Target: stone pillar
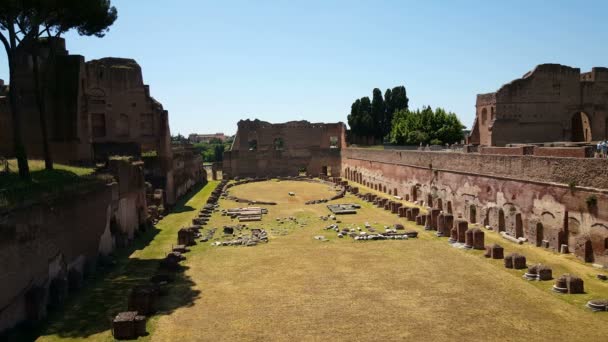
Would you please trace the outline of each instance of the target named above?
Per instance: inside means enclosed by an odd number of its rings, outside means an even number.
[[[504,248],[501,246],[497,244],[493,244],[485,247],[486,251],[485,256],[494,259],[503,259],[504,257]]]
[[[442,210],[440,210],[436,208],[432,208],[431,210],[430,208],[431,218],[431,229],[433,230],[437,230],[437,218],[441,211]]]
[[[479,228],[475,228],[474,230],[473,228],[473,248],[479,250],[483,250],[485,245],[485,236],[484,232],[480,229]]]
[[[425,230],[432,230],[431,221],[431,214],[426,214],[425,217]]]
[[[398,216],[401,217],[405,217],[406,214],[405,211],[407,208],[405,207],[400,207],[398,210]]]
[[[426,215],[420,214],[416,217],[416,223],[421,226],[425,226],[426,224]]]
[[[440,213],[437,218],[437,231],[436,235],[441,237],[446,235],[444,233],[446,229],[444,215],[443,213]]]
[[[465,243],[465,233],[468,229],[468,223],[467,221],[462,219],[458,219],[455,224],[455,227],[457,235],[457,241],[460,243]]]
[[[465,231],[465,248],[473,248],[473,235],[474,231],[473,229],[469,229]]]
[[[419,215],[420,211],[420,209],[416,207],[412,207],[411,210],[411,217],[410,221],[415,221],[416,217]]]
[[[451,229],[453,228],[454,224],[454,219],[453,215],[444,213],[443,216],[444,221],[445,229],[443,232],[444,236],[450,236]]]

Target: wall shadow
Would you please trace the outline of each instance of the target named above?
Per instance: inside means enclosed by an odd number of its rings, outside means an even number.
[[[129,258],[135,251],[147,248],[160,232],[159,228],[154,227],[138,233],[139,235],[129,247],[117,251],[111,259],[100,263],[95,273],[85,280],[84,287],[78,292],[70,295],[62,308],[49,313],[47,319],[37,323],[21,325],[0,338],[3,341],[34,341],[41,336],[54,335],[64,338],[87,338],[96,334],[111,330],[111,322],[117,313],[128,309],[128,297],[132,288],[138,285],[150,284],[149,280],[153,275],[169,273],[159,268],[161,259],[149,259]],[[193,289],[195,284],[185,273],[188,267],[182,267],[181,271],[172,273],[174,281],[168,285],[168,295],[159,298],[156,315],[169,315],[177,308],[191,306],[199,296],[200,291]],[[185,204],[206,185],[201,184],[194,187],[178,201],[171,213],[189,212],[196,209]]]

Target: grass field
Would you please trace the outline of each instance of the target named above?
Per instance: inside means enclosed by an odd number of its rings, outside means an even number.
[[[402,241],[355,241],[349,238],[338,239],[335,232],[323,230],[328,223],[318,218],[329,213],[324,204],[306,206],[304,201],[329,197],[334,191],[331,186],[288,181],[269,181],[238,186],[231,189],[231,194],[242,198],[277,201],[278,205],[268,206],[269,214],[260,222],[249,223],[249,227],[262,227],[270,231],[270,243],[252,247],[211,247],[210,243],[198,243],[187,256],[183,277],[163,303],[162,311],[149,322],[148,329],[152,333],[140,341],[224,341],[247,340],[387,341],[394,340],[429,341],[543,341],[547,340],[604,341],[608,332],[608,313],[593,313],[582,307],[589,298],[608,298],[608,285],[595,279],[596,270],[569,256],[559,255],[536,247],[515,245],[499,238],[495,233],[486,231],[487,243],[498,241],[509,252],[518,251],[528,256],[528,264],[543,262],[553,267],[555,277],[569,271],[585,278],[586,295],[560,295],[550,291],[553,282],[529,282],[522,279],[523,271],[504,269],[501,261],[484,259],[481,252],[452,248],[446,240],[349,195],[336,203],[358,203],[363,205],[358,214],[339,217],[341,226],[362,226],[365,221],[377,228],[399,222],[420,232],[419,238]],[[61,317],[54,316],[40,341],[81,340],[105,341],[110,339],[107,322],[98,322],[123,306],[130,283],[113,286],[122,277],[138,277],[138,261],[158,259],[174,240],[177,229],[188,221],[204,201],[211,188],[206,187],[181,206],[182,212],[170,215],[159,224],[158,231],[147,246],[133,253],[126,263],[72,301]],[[214,215],[209,226],[221,228],[224,224],[237,223],[228,217]],[[221,208],[238,207],[244,204],[221,200]],[[276,219],[294,215],[298,220],[279,223]],[[87,315],[98,306],[104,306],[103,314]],[[102,299],[108,296],[117,302],[112,306],[107,306]],[[324,242],[313,239],[317,235],[325,235],[330,241]],[[223,239],[218,229],[215,239]]]
[[[531,283],[521,279],[523,272],[503,269],[501,261],[486,260],[479,251],[465,251],[450,247],[445,238],[441,239],[407,223],[408,228],[420,230],[420,238],[404,241],[380,241],[356,242],[350,239],[337,239],[334,234],[321,229],[329,223],[318,220],[318,216],[329,213],[324,205],[304,206],[304,200],[327,197],[331,192],[327,186],[293,182],[271,182],[240,185],[231,191],[236,197],[277,201],[279,206],[269,206],[270,213],[259,226],[274,230],[269,244],[255,247],[196,247],[186,262],[190,268],[187,273],[201,294],[193,303],[159,319],[151,341],[234,340],[351,340],[518,341],[550,340],[603,341],[608,331],[608,314],[590,312],[582,307],[587,298],[608,297],[608,286],[592,278],[596,270],[573,259],[528,246],[516,246],[500,241],[508,252],[518,250],[529,256],[529,263],[542,261],[553,266],[557,276],[567,270],[585,277],[588,295],[559,295],[549,291],[553,282]],[[364,206],[357,215],[341,217],[342,225],[361,225],[368,220],[375,228],[405,221],[348,195],[342,202],[357,202]],[[295,216],[306,225],[277,224],[276,217]],[[212,226],[221,226],[231,220],[219,216],[213,219]],[[329,242],[314,240],[314,235],[328,236]],[[227,201],[221,201],[224,208],[240,205]],[[488,241],[498,239],[497,235],[488,232]],[[295,191],[297,196],[289,197],[288,191]]]

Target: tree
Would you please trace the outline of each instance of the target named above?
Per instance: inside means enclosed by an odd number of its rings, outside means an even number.
[[[224,160],[223,159],[224,149],[225,149],[223,144],[219,144],[214,146],[214,158],[216,162],[220,162]]]
[[[27,164],[27,156],[21,135],[21,118],[18,97],[20,86],[14,76],[17,56],[20,53],[30,54],[32,58],[36,100],[40,117],[46,168],[52,168],[52,160],[48,143],[48,135],[46,130],[45,105],[40,76],[38,57],[41,37],[56,38],[73,29],[77,30],[80,35],[103,37],[117,17],[117,12],[109,0],[4,0],[0,5],[0,39],[5,47],[9,63],[10,82],[9,98],[13,120],[15,154],[18,160],[20,176],[29,180],[29,168]],[[54,53],[52,49],[49,58],[53,58]]]
[[[455,114],[438,107],[434,112],[428,105],[421,110],[411,111],[405,109],[395,112],[393,119],[390,137],[392,143],[406,145],[431,144],[439,145],[456,143],[460,141],[464,138],[463,129],[464,127]]]
[[[18,96],[20,89],[15,77],[16,69],[17,52],[21,42],[25,37],[19,35],[22,31],[19,27],[21,14],[29,12],[31,8],[21,1],[13,0],[3,0],[0,4],[0,39],[5,49],[7,56],[9,68],[9,105],[11,109],[14,152],[18,162],[19,175],[22,179],[31,180],[27,158],[27,154],[22,139],[20,109],[18,105]]]
[[[388,126],[385,122],[386,116],[385,114],[386,108],[382,94],[379,88],[374,88],[372,93],[371,112],[371,116],[373,121],[373,125],[372,129],[375,137],[379,139],[384,139],[386,129]]]
[[[171,141],[174,143],[178,143],[180,144],[189,142],[188,141],[188,139],[182,135],[178,133],[176,136],[171,136]]]
[[[409,100],[406,95],[406,91],[404,86],[399,86],[392,89],[387,89],[383,99],[382,92],[377,88],[373,89],[371,103],[368,97],[357,99],[351,106],[351,112],[348,116],[348,122],[353,134],[359,136],[372,136],[381,140],[390,135],[395,111],[408,108],[408,104]]]
[[[32,29],[38,33],[38,38],[42,37],[45,32],[47,38],[58,38],[74,28],[82,36],[95,36],[99,38],[103,37],[117,18],[117,12],[115,7],[111,6],[110,0],[61,0],[54,4],[50,4],[45,1],[40,1],[37,10],[33,15],[37,16],[40,23],[38,27],[32,25]],[[53,166],[51,153],[48,143],[48,136],[46,126],[46,109],[44,92],[38,63],[40,43],[36,40],[30,51],[33,60],[35,85],[36,89],[36,99],[39,112],[46,168],[51,170]],[[47,65],[53,65],[56,52],[54,44],[50,44]],[[44,79],[48,80],[48,70],[46,70]],[[35,23],[33,19],[28,22]]]

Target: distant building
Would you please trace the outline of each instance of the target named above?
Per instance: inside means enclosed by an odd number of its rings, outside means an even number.
[[[238,129],[230,151],[224,152],[223,167],[223,175],[229,177],[297,176],[303,173],[315,176],[326,175],[339,176],[341,171],[341,149],[346,147],[345,136],[346,126],[342,123],[311,123],[307,121],[294,121],[277,124],[256,120],[240,120],[238,124]]]
[[[223,142],[225,142],[227,138],[227,136],[223,133],[216,133],[214,134],[190,134],[188,138],[189,142],[194,143],[208,143],[213,139],[217,139]]]

